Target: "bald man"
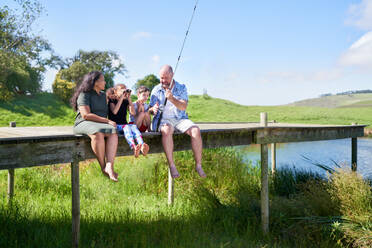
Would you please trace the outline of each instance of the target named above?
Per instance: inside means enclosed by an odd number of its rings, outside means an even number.
[[[195,162],[195,168],[201,178],[207,177],[202,168],[202,141],[199,127],[190,120],[188,118],[186,111],[188,100],[187,90],[185,85],[173,80],[173,68],[167,64],[161,67],[159,74],[160,80],[160,84],[154,87],[151,94],[149,112],[154,115],[152,126],[152,131],[160,131],[162,134],[162,143],[168,162],[171,175],[174,179],[180,177],[173,159],[173,151],[174,147],[173,140],[173,135],[174,131],[185,133],[191,137],[192,150],[194,154]],[[167,104],[165,105],[165,99],[167,99]],[[162,112],[162,118],[160,113],[160,112]]]

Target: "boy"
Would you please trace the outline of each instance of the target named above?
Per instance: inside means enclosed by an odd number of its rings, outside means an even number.
[[[135,116],[130,113],[130,123],[136,124],[140,132],[143,132],[150,131],[151,119],[150,115],[148,111],[149,107],[150,106],[146,103],[149,97],[150,91],[146,86],[140,86],[137,90],[137,94],[138,100],[135,102],[133,104],[135,112]]]

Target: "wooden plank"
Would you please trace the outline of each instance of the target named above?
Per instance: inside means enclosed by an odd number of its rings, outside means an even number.
[[[227,130],[201,130],[201,134],[203,142],[203,148],[214,148],[226,146],[243,145],[247,145],[252,143],[253,131],[249,129],[231,129]],[[151,132],[149,133],[144,133],[143,136],[144,141],[148,144],[150,148],[149,153],[162,153],[163,149],[161,139],[161,133],[156,133]],[[174,145],[174,151],[191,150],[191,141],[189,136],[185,134],[180,133],[176,133],[173,135]],[[117,156],[123,156],[132,155],[133,153],[123,136],[119,136],[119,143],[117,151]],[[90,139],[88,138],[84,140],[84,149],[85,159],[95,158],[90,146]]]
[[[47,165],[62,163],[71,163],[73,159],[73,155],[72,152],[78,140],[73,141],[68,141],[32,143],[25,143],[5,145],[1,145],[0,154],[0,169],[4,169],[21,168],[34,166]],[[84,154],[84,148],[78,145],[77,149],[79,149],[80,153]]]
[[[350,126],[346,127],[309,127],[305,128],[301,127],[294,127],[282,128],[270,127],[258,129],[253,141],[258,144],[281,143],[297,142],[308,141],[329,140],[356,137],[360,137],[364,136],[364,126]]]

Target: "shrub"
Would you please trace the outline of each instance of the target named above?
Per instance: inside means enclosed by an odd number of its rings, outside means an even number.
[[[53,93],[57,95],[60,99],[67,103],[68,103],[74,91],[76,84],[72,82],[70,82],[61,78],[61,72],[57,73],[57,74],[52,86],[53,90]]]

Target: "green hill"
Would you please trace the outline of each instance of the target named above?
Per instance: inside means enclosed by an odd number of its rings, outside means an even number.
[[[307,107],[290,105],[276,106],[247,106],[241,105],[222,99],[192,95],[189,99],[189,105],[187,111],[191,120],[198,122],[259,122],[260,112],[267,112],[270,120],[275,120],[279,122],[292,123],[334,124],[351,124],[353,121],[361,124],[368,124],[372,123],[372,108],[363,107],[363,101],[349,102],[349,105],[344,104],[342,108]],[[28,96],[21,97],[9,103],[0,103],[0,126],[8,126],[10,121],[16,121],[18,126],[42,126],[65,125],[72,125],[74,120],[75,114],[73,110],[67,105],[58,99],[51,93],[43,93],[32,97]],[[364,103],[369,102],[366,97]]]
[[[288,105],[289,106],[295,106],[318,107],[325,107],[329,108],[346,107],[372,107],[372,93],[365,93],[363,94],[357,94],[339,95],[335,95],[327,96],[316,98],[308,99],[295,102]]]

